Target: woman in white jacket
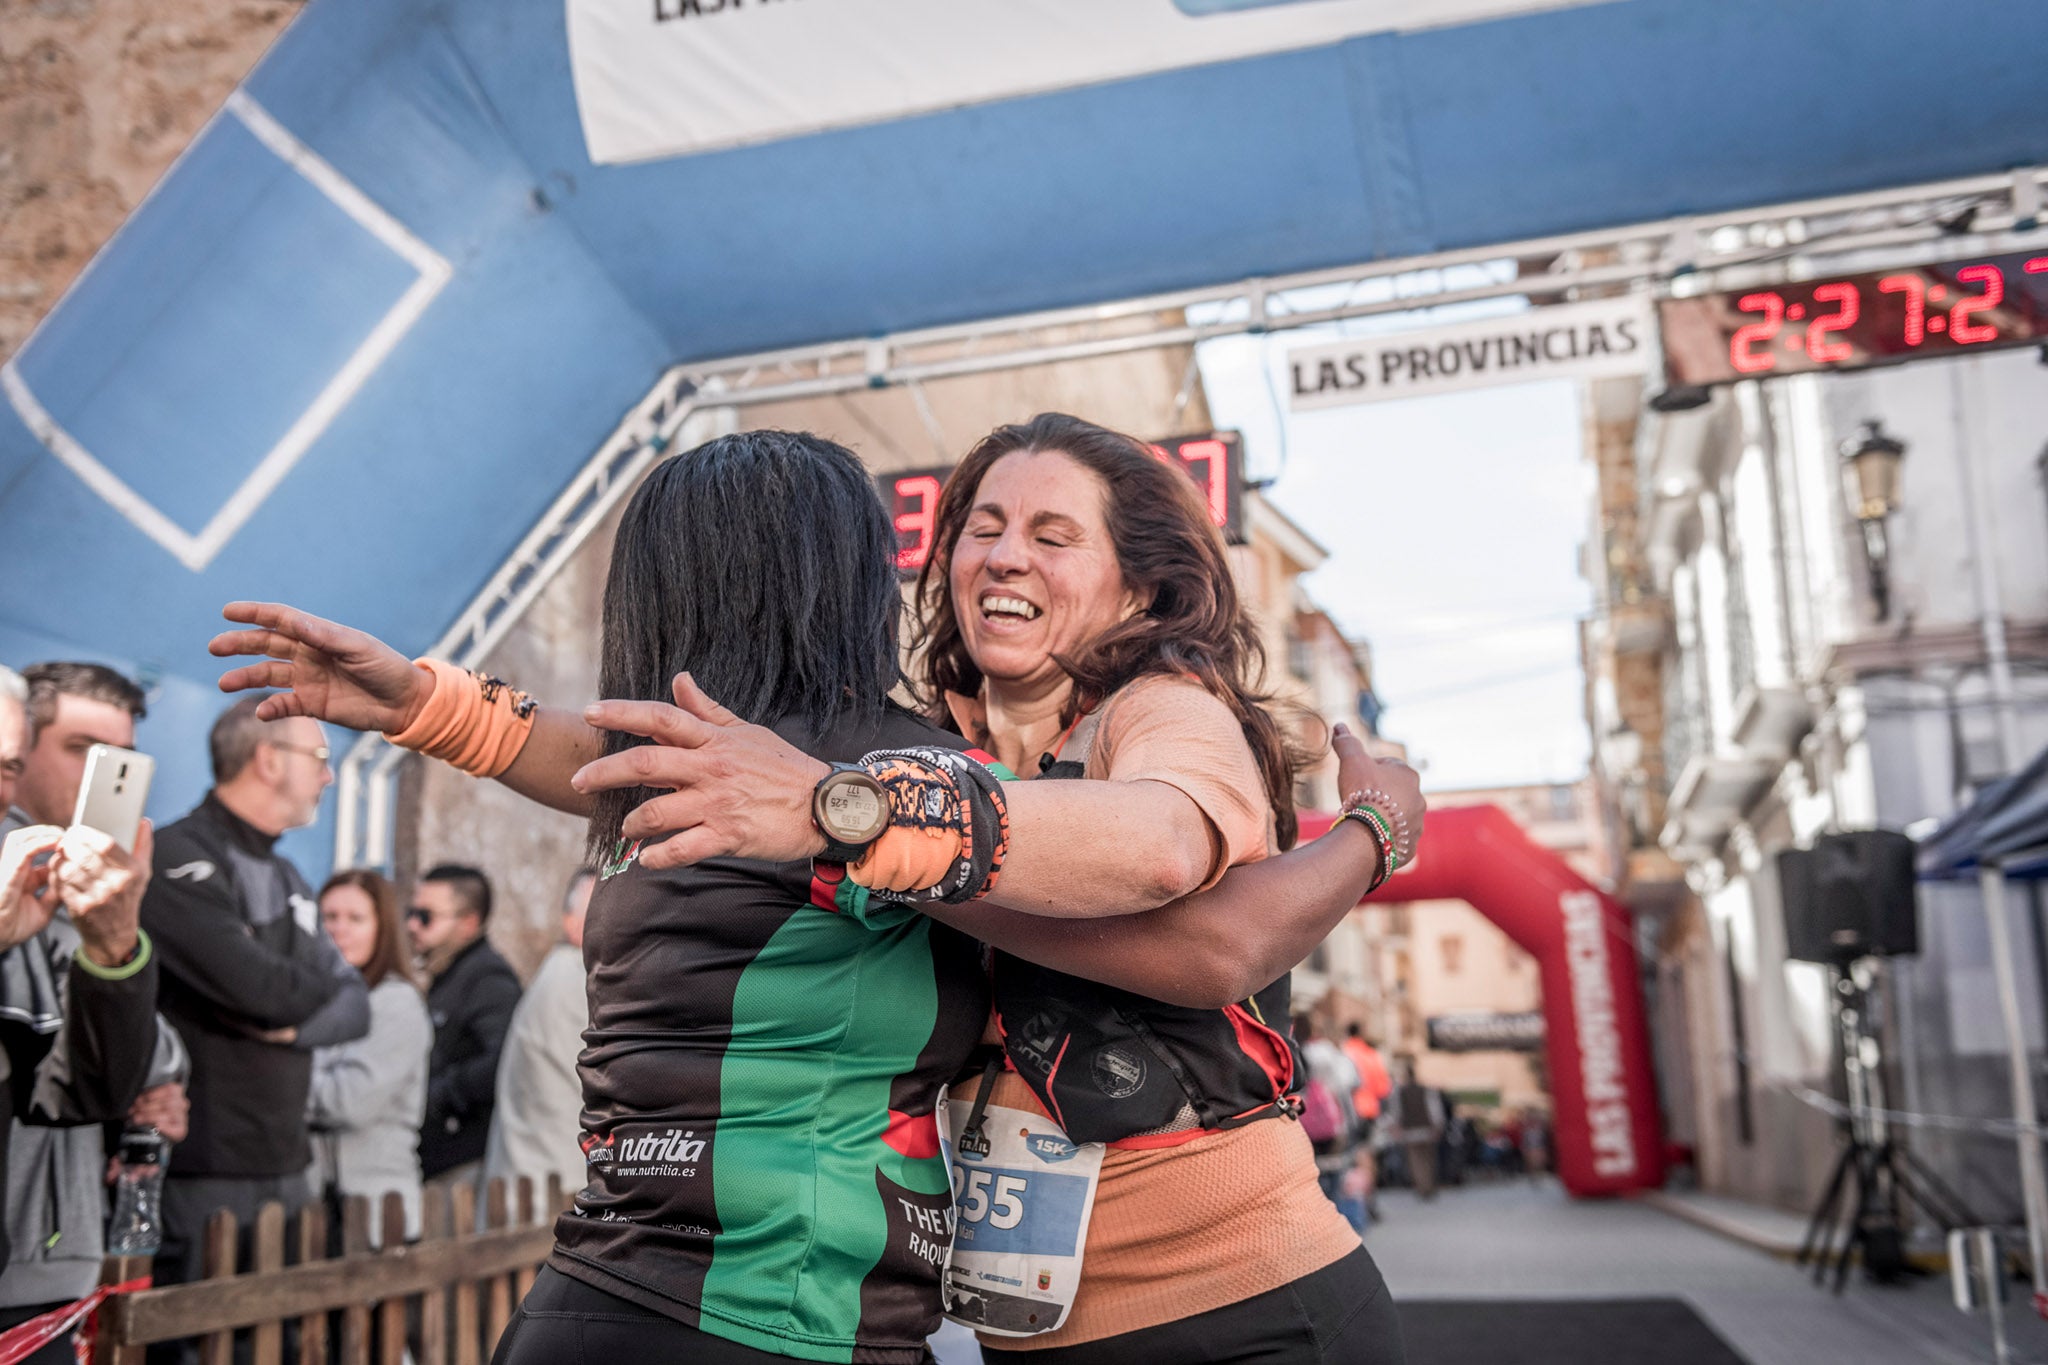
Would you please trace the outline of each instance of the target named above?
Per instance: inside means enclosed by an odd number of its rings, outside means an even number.
[[[373,871],[348,871],[332,876],[318,895],[323,924],[345,959],[360,971],[370,992],[371,1026],[364,1038],[316,1051],[308,1107],[314,1154],[310,1178],[317,1190],[369,1196],[371,1245],[383,1245],[382,1196],[396,1190],[404,1199],[406,1225],[401,1240],[418,1236],[422,1179],[417,1147],[424,1110],[433,1030],[421,991],[414,981],[403,950],[396,895],[389,881]]]

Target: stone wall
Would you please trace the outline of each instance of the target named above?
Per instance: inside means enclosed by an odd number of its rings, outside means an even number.
[[[93,255],[138,205],[300,7],[282,0],[0,0],[0,360],[12,355]]]

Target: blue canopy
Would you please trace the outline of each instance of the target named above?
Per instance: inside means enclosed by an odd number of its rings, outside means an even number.
[[[1617,0],[1313,47],[683,157],[599,167],[587,156],[570,77],[562,0],[313,0],[0,376],[0,660],[101,657],[160,684],[146,742],[162,759],[156,814],[184,809],[204,786],[196,731],[219,705],[204,644],[229,598],[282,597],[420,650],[441,632],[660,369],[672,362],[1109,299],[1221,281],[1987,172],[2048,159],[2048,105],[2040,84],[2048,5],[1959,8],[1945,0]]]
[[[1952,816],[1921,844],[1919,866],[1922,879],[1942,879],[1972,876],[1981,865],[1996,864],[2009,877],[2048,877],[2048,749],[2044,749],[2024,770],[1987,785],[1967,807]]]

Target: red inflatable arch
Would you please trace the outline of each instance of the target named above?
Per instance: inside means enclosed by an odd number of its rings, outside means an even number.
[[[1656,1091],[1630,911],[1581,877],[1559,855],[1534,843],[1504,810],[1482,804],[1430,812],[1417,860],[1371,897],[1376,903],[1463,899],[1497,925],[1540,964],[1547,1032],[1546,1047],[1554,1108],[1555,1162],[1562,1184],[1576,1196],[1604,1196],[1662,1184],[1663,1154]],[[1331,816],[1304,811],[1301,834],[1308,838],[1329,829]]]

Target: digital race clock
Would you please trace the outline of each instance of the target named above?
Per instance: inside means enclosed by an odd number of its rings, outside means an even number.
[[[1920,358],[2023,345],[2048,339],[2048,253],[2039,250],[1899,269],[1670,299],[1658,303],[1668,384],[1711,385],[1776,375],[1859,369]]]

